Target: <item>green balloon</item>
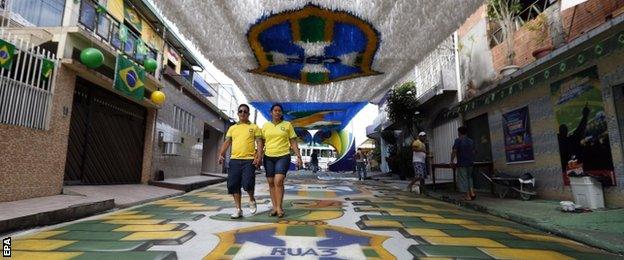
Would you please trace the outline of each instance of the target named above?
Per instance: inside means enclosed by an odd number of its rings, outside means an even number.
[[[83,50],[82,50],[80,55],[80,59],[83,64],[92,69],[100,67],[103,63],[104,59],[104,55],[103,54],[99,49],[93,48],[87,48]]]
[[[145,68],[146,71],[150,72],[154,72],[157,68],[157,61],[155,59],[149,58],[145,60],[143,64]]]

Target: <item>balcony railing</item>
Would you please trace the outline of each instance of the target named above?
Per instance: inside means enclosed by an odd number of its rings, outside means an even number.
[[[50,120],[52,100],[54,89],[55,76],[58,66],[58,61],[53,53],[20,38],[4,32],[0,34],[0,38],[14,46],[15,50],[11,64],[8,68],[0,67],[0,124],[4,124],[22,126],[35,129],[46,130],[50,128]]]
[[[138,49],[141,37],[134,32],[127,25],[127,38],[124,42],[120,37],[120,26],[124,26],[123,21],[119,21],[111,15],[105,10],[99,9],[97,4],[91,0],[81,0],[80,6],[78,22],[81,27],[93,33],[93,35],[118,50],[122,52],[140,64],[147,58],[157,59],[157,51],[144,43],[142,44],[147,48],[147,53],[145,54],[140,53]]]

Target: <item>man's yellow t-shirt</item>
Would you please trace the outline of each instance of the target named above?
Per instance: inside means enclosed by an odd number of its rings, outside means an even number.
[[[290,154],[290,139],[298,137],[297,136],[290,122],[286,121],[283,121],[276,125],[272,122],[268,122],[263,125],[262,131],[262,135],[265,141],[264,145],[265,149],[265,155],[272,157],[278,157]]]
[[[226,138],[231,138],[232,142],[232,146],[231,159],[254,159],[256,150],[255,149],[255,142],[254,144],[256,138],[262,138],[262,133],[259,127],[252,123],[241,123],[239,122],[229,128],[226,134]]]

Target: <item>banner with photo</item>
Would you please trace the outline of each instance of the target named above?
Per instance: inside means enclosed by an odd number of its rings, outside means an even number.
[[[534,157],[531,133],[528,107],[527,106],[503,114],[503,128],[504,134],[506,159],[507,163],[515,163],[533,161]]]
[[[568,162],[574,157],[580,163],[585,174],[596,177],[606,186],[616,185],[608,131],[601,90],[601,86],[598,74],[597,68],[594,66],[551,84],[551,99],[556,117],[558,128],[558,140],[564,184],[569,186],[569,179],[566,173]]]

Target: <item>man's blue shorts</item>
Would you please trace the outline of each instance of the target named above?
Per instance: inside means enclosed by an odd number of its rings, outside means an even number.
[[[231,159],[229,163],[229,169],[227,182],[228,194],[235,194],[240,193],[241,186],[245,191],[253,191],[255,187],[255,167],[253,164],[253,160],[249,159]]]

